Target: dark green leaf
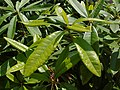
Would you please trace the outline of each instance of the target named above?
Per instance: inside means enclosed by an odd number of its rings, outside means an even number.
[[[5,32],[9,25],[10,24],[8,24],[4,25],[4,26],[0,28],[0,35]]]
[[[14,16],[11,20],[9,24],[7,35],[8,38],[12,38],[13,39],[15,35],[16,26],[17,16]]]
[[[56,71],[55,78],[57,78],[62,74],[68,70],[80,61],[80,58],[77,52],[73,52],[75,53],[70,53],[68,57],[65,58],[63,62],[59,65],[57,66]]]
[[[83,85],[87,83],[88,83],[88,81],[92,78],[93,74],[83,65],[81,65],[80,68],[80,73],[81,73],[80,77],[82,81],[82,83]]]

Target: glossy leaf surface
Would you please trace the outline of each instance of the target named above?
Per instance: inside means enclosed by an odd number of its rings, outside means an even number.
[[[44,64],[44,63],[52,53],[55,49],[57,45],[61,39],[64,33],[65,32],[58,31],[54,33],[41,40],[41,41],[37,47],[29,57],[26,63],[24,70],[24,75],[27,76],[31,75],[34,71],[36,71],[38,67]],[[32,68],[31,69],[31,70],[28,69]]]
[[[21,43],[9,38],[5,37],[3,38],[14,47],[24,52],[29,49],[28,48],[28,47]]]
[[[94,74],[99,77],[101,76],[101,65],[99,59],[97,55],[93,49],[90,44],[87,43],[84,39],[80,38],[76,38],[74,41],[76,46],[79,53],[79,55],[82,61],[87,68]]]

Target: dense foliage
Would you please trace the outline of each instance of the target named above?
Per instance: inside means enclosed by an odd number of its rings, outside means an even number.
[[[0,90],[62,90],[120,90],[120,25],[120,0],[97,0],[99,1],[85,0],[82,1],[78,0],[0,0]]]

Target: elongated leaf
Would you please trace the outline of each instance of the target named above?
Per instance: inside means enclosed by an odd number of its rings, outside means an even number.
[[[57,6],[55,9],[56,12],[58,16],[62,16],[66,24],[69,24],[68,18],[66,13],[65,12],[61,7]]]
[[[117,21],[109,21],[100,19],[94,18],[80,18],[76,20],[73,24],[80,22],[86,21],[90,21],[93,22],[93,21],[106,23],[109,24],[120,24],[120,20],[116,22]]]
[[[29,2],[31,0],[21,0],[19,7],[19,9]]]
[[[16,11],[19,12],[19,8],[20,2],[18,0],[16,3]]]
[[[0,35],[5,32],[9,25],[10,24],[8,24],[4,25],[4,26],[0,28]]]
[[[4,20],[12,14],[13,13],[8,13],[6,14],[1,17],[0,18],[0,26],[2,24]]]
[[[12,11],[13,10],[9,7],[0,6],[0,9],[7,10],[8,10]]]
[[[37,1],[33,3],[28,5],[24,8],[22,8],[22,12],[23,11],[27,9],[35,7],[34,6],[44,0],[40,0],[38,1]]]
[[[17,64],[13,66],[9,69],[8,68],[7,73],[15,72],[24,68],[25,63],[23,62],[18,62]]]
[[[62,52],[59,57],[56,63],[55,68],[55,69],[59,68],[59,66],[63,61],[63,59],[64,61],[67,56],[68,58],[69,47],[66,47]]]
[[[95,7],[90,15],[90,17],[94,18],[98,15],[100,11],[103,6],[103,4],[105,0],[99,0],[95,6]]]
[[[32,74],[35,70],[37,70],[38,67],[42,65],[43,65],[44,61],[45,62],[55,49],[57,45],[61,39],[64,33],[65,32],[58,31],[54,33],[53,33],[45,38],[44,40],[43,38],[37,47],[29,57],[26,63],[24,70],[24,76],[28,76]],[[29,70],[30,69],[32,70]]]
[[[43,20],[32,20],[28,22],[22,22],[24,25],[33,27],[38,26],[44,25],[47,26],[53,25],[50,23],[48,23]]]
[[[14,6],[11,0],[4,0],[9,6],[9,8],[10,6],[13,11],[14,11]]]
[[[73,52],[75,53],[70,53],[68,57],[65,58],[63,62],[59,65],[58,64],[57,68],[54,69],[56,69],[55,72],[55,78],[57,78],[62,74],[68,70],[80,61],[80,58],[77,52]]]
[[[84,64],[89,70],[90,71],[94,74],[99,77],[101,76],[101,65],[99,59],[97,55],[93,49],[84,39],[80,38],[76,38],[74,41],[76,46],[79,53],[79,55],[81,59]]]
[[[85,26],[75,23],[77,24],[74,24],[70,26],[68,24],[67,28],[75,31],[82,32],[89,32],[90,31],[90,27],[89,26],[87,27],[83,27]]]
[[[88,15],[85,7],[80,3],[76,0],[68,0],[68,1],[72,6],[80,15],[84,17],[88,17]]]
[[[8,29],[7,36],[8,38],[12,38],[13,39],[15,35],[16,26],[17,16],[15,16],[11,19]]]
[[[88,83],[88,81],[92,78],[93,74],[83,65],[81,65],[80,68],[80,73],[81,73],[80,77],[82,81],[82,83],[83,85],[87,83]]]
[[[38,27],[30,27],[26,26],[27,29],[32,36],[37,35],[35,34],[41,35],[41,33]],[[21,13],[19,13],[19,18],[20,16],[21,21],[26,22],[28,22],[28,20],[26,16]]]
[[[14,47],[24,52],[29,49],[28,48],[28,47],[16,41],[6,37],[3,38]]]

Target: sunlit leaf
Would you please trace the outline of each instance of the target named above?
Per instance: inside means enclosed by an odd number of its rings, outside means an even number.
[[[85,7],[80,3],[76,0],[68,0],[68,1],[79,14],[84,17],[88,17],[88,15]]]
[[[55,49],[57,45],[60,41],[64,33],[65,32],[60,31],[56,31],[58,32],[53,33],[45,38],[41,40],[41,41],[37,47],[29,57],[26,63],[24,70],[24,76],[28,76],[32,74],[33,72],[37,70],[38,67],[44,64],[44,63],[52,53]],[[31,69],[31,70],[28,69],[32,68]]]
[[[58,16],[62,16],[66,24],[68,24],[69,23],[68,18],[66,12],[60,7],[58,5],[55,9],[56,12]]]
[[[0,26],[2,24],[4,20],[12,14],[13,13],[8,13],[6,14],[1,17],[0,18]]]
[[[9,8],[10,6],[13,11],[14,11],[14,6],[11,0],[4,0],[9,6]]]
[[[3,38],[14,47],[24,52],[29,49],[28,48],[28,47],[21,43],[9,38],[5,37]]]
[[[86,27],[82,26],[84,25],[76,24],[74,24],[70,26],[68,24],[67,28],[78,32],[90,32],[90,26]]]
[[[79,53],[79,55],[81,59],[84,64],[89,70],[90,71],[94,74],[99,77],[101,76],[101,65],[99,59],[97,55],[91,46],[91,45],[88,44],[84,39],[80,38],[76,38],[74,41],[77,48],[77,50]]]

